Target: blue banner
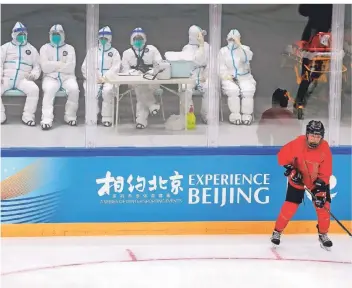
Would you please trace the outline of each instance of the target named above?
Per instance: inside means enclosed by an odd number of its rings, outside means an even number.
[[[58,157],[42,157],[36,158],[8,157],[2,158],[1,185],[2,189],[1,212],[2,223],[79,223],[102,222],[164,222],[187,221],[275,221],[285,197],[287,180],[283,175],[283,168],[278,166],[276,155],[226,155],[168,156],[156,156]],[[351,155],[334,155],[333,162],[334,174],[331,178],[332,210],[336,217],[342,220],[351,220]],[[307,196],[294,218],[298,220],[316,220],[316,212]]]

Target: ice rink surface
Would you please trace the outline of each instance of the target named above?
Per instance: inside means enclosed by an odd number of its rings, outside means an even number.
[[[351,287],[352,279],[352,239],[344,235],[330,235],[334,245],[332,251],[328,252],[320,248],[316,235],[283,235],[280,247],[274,250],[269,242],[270,235],[243,235],[239,236],[155,236],[115,237],[68,237],[24,238],[2,238],[2,288],[43,287],[57,288],[124,287],[180,288],[209,287],[223,288],[232,287],[281,287],[338,288]]]

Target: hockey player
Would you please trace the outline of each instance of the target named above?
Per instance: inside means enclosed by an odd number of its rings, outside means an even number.
[[[327,236],[330,224],[330,215],[323,207],[329,210],[331,201],[329,185],[329,180],[332,173],[332,156],[330,148],[327,142],[323,139],[325,131],[323,124],[319,121],[311,120],[306,127],[306,135],[303,135],[288,143],[278,152],[278,164],[286,169],[285,176],[288,176],[288,184],[286,198],[276,222],[274,231],[272,232],[271,242],[276,245],[280,245],[280,238],[282,233],[290,220],[296,212],[304,197],[305,190],[304,185],[313,192],[316,198],[314,205],[317,213],[318,223],[317,227],[319,236],[319,240],[323,248],[329,249],[333,245],[331,240]]]

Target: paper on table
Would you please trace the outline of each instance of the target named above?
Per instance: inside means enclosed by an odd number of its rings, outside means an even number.
[[[165,53],[165,57],[167,61],[193,61],[193,55],[189,54],[191,53],[185,52],[184,51],[178,52],[169,51]]]
[[[133,70],[128,70],[130,71],[122,73],[118,73],[119,76],[139,76],[143,74],[138,70],[132,69]]]

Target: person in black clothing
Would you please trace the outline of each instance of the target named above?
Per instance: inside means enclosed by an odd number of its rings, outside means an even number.
[[[299,7],[299,14],[305,17],[308,17],[308,22],[306,25],[302,35],[301,40],[309,41],[312,36],[319,32],[327,32],[331,29],[332,15],[332,10],[333,4],[300,4]]]
[[[332,12],[333,4],[300,4],[299,7],[299,14],[305,17],[308,17],[308,21],[302,34],[301,39],[303,41],[308,41],[319,32],[329,32],[331,29],[332,16]],[[314,73],[315,75],[306,76],[307,68],[306,70],[305,65],[309,65],[309,59],[303,58],[302,64],[301,75],[302,80],[299,87],[296,97],[294,108],[302,108],[298,113],[298,118],[301,119],[303,118],[303,108],[307,102],[306,95],[309,87],[312,82],[313,78],[318,79],[321,73]],[[310,89],[310,95],[314,88]],[[320,70],[318,66],[316,70]],[[315,87],[317,82],[314,82]]]

